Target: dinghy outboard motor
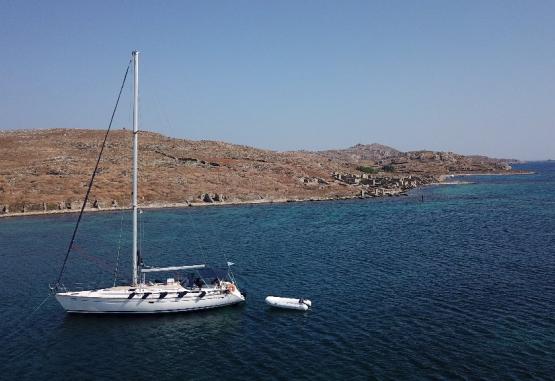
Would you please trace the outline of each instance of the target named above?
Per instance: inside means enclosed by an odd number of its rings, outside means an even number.
[[[299,301],[300,304],[304,304],[305,305],[309,307],[307,308],[311,308],[311,301],[306,299],[300,298]]]

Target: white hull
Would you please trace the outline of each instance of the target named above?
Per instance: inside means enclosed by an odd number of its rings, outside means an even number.
[[[210,288],[199,290],[172,290],[141,288],[134,290],[127,287],[115,287],[107,289],[89,291],[56,293],[56,299],[68,313],[117,314],[151,314],[184,312],[222,307],[239,303],[245,300],[244,296],[236,289],[230,291],[220,288]],[[179,295],[186,291],[185,295]]]
[[[273,307],[287,309],[306,311],[311,308],[311,301],[306,299],[302,299],[288,298],[280,297],[268,296],[265,300],[267,304]]]

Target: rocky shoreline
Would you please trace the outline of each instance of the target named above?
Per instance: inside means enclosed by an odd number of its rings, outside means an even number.
[[[228,206],[251,205],[282,203],[305,202],[315,202],[330,201],[349,200],[365,198],[371,198],[367,196],[363,197],[359,196],[316,197],[304,198],[283,198],[269,199],[263,198],[256,200],[243,200],[212,202],[196,202],[174,203],[155,203],[140,206],[140,209],[158,209],[175,208]],[[0,218],[35,216],[52,215],[60,215],[80,212],[80,209],[39,210],[1,213]],[[109,212],[127,210],[131,210],[131,207],[121,207],[120,206],[107,208],[95,208],[89,207],[85,208],[84,212],[91,213]],[[402,193],[396,194],[389,194],[386,196],[398,196]]]
[[[316,197],[304,199],[265,199],[237,201],[226,201],[209,203],[205,202],[168,203],[157,203],[145,205],[141,205],[139,209],[155,209],[176,208],[199,207],[222,206],[253,205],[262,204],[283,203],[300,202],[323,201],[345,200],[361,198],[358,196],[349,197],[345,196],[343,197]],[[81,209],[62,209],[60,210],[32,211],[18,212],[14,213],[10,212],[0,214],[0,218],[35,216],[52,215],[59,215],[71,213],[78,213]],[[122,211],[120,210],[131,210],[130,207],[93,208],[88,207],[83,211],[87,213]]]
[[[144,208],[250,204],[280,202],[311,201],[397,196],[421,186],[446,182],[447,176],[455,175],[502,174],[518,174],[509,164],[514,161],[428,150],[402,152],[380,144],[358,145],[341,150],[279,152],[214,141],[195,141],[168,137],[147,131],[141,133],[139,167],[139,202]],[[70,213],[81,211],[84,196],[104,135],[104,130],[50,129],[41,130],[0,131],[0,217]],[[86,211],[119,210],[129,207],[131,182],[131,133],[126,130],[113,130],[110,134],[86,207]]]
[[[298,198],[262,198],[247,200],[234,199],[230,200],[218,194],[202,194],[194,201],[168,203],[156,202],[140,206],[141,209],[154,209],[223,206],[251,205],[281,203],[304,202],[314,202],[348,200],[387,197],[407,196],[408,191],[426,186],[441,185],[464,185],[473,183],[466,181],[447,181],[447,179],[466,176],[493,176],[528,175],[536,173],[529,171],[517,171],[509,173],[465,173],[425,177],[431,181],[424,181],[420,178],[416,179],[413,175],[403,176],[399,178],[387,178],[385,182],[397,186],[393,188],[370,187],[362,188],[359,195]],[[0,209],[0,218],[52,215],[59,215],[80,212],[82,204],[75,202],[69,207],[59,208],[50,210],[46,209],[41,210],[23,209],[18,212],[12,212]],[[108,208],[101,208],[97,201],[93,201],[90,207],[85,208],[85,213],[107,212],[131,210],[129,206],[122,207],[114,203]],[[360,177],[353,177],[363,180],[369,180],[366,184],[357,182],[356,185],[361,186],[368,185],[372,178],[361,175]],[[380,184],[384,183],[384,179],[380,177]],[[352,182],[354,178],[348,178],[347,182]],[[355,185],[354,181],[349,185]],[[373,189],[372,193],[367,191]]]

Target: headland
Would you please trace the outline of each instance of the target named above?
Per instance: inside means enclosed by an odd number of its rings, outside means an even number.
[[[404,152],[380,144],[358,145],[342,150],[278,152],[216,141],[196,141],[166,137],[158,133],[142,132],[139,150],[139,201],[142,208],[149,208],[249,204],[281,202],[332,200],[358,198],[399,196],[416,187],[444,182],[454,175],[502,175],[526,173],[512,169],[511,165],[515,160],[462,155],[454,153],[424,150]],[[0,217],[76,212],[80,210],[104,134],[102,130],[68,129],[0,131]],[[131,132],[127,130],[115,130],[110,133],[107,143],[86,208],[90,211],[127,209],[130,205]]]

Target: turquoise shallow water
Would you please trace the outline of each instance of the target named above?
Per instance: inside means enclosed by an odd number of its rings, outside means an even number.
[[[248,292],[247,304],[208,312],[151,317],[83,317],[66,315],[52,298],[35,313],[31,312],[46,297],[48,283],[55,280],[76,216],[31,217],[0,220],[0,271],[6,287],[0,300],[0,379],[182,379],[447,379],[553,379],[555,365],[555,163],[531,163],[522,167],[538,172],[528,176],[485,176],[467,178],[473,185],[435,186],[415,191],[408,197],[370,200],[145,211],[143,253],[147,264],[166,265],[205,262],[216,264],[232,261],[240,287]],[[87,214],[78,237],[78,251],[71,257],[65,282],[67,286],[82,280],[84,286],[111,285],[122,213]],[[306,313],[270,310],[263,302],[268,294],[311,298],[314,308]],[[122,246],[122,273],[129,274],[129,217],[124,215],[124,234]]]

